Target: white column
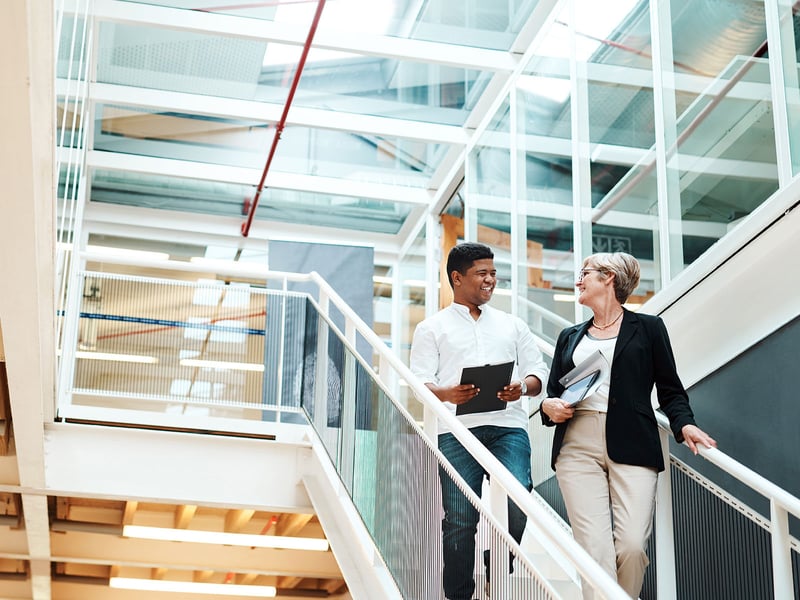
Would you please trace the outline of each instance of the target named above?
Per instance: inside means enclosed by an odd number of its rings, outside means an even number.
[[[769,59],[770,77],[779,186],[783,187],[787,185],[795,173],[800,172],[800,134],[796,131],[800,124],[800,86],[796,61],[793,13],[793,0],[765,0],[765,11]],[[793,130],[796,138],[790,137]]]
[[[573,224],[574,270],[579,270],[584,257],[592,253],[591,190],[590,155],[590,136],[588,86],[588,76],[585,62],[579,61],[577,55],[577,37],[575,29],[578,8],[576,0],[570,0],[569,7],[571,109]],[[576,322],[584,321],[586,311],[576,300],[574,304]]]
[[[662,288],[678,273],[683,270],[682,220],[680,194],[679,150],[677,144],[675,85],[674,81],[670,2],[650,2],[650,18],[653,54],[654,127],[655,131],[657,205],[658,209],[658,231],[655,237],[658,241],[658,247],[654,249],[654,256],[659,256],[661,283]]]

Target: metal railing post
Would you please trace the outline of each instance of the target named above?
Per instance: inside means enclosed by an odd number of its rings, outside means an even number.
[[[507,579],[509,571],[509,554],[496,548],[494,543],[491,543],[490,568],[490,597],[497,598],[502,596],[503,589],[509,589],[503,582]],[[493,479],[489,480],[489,509],[504,530],[508,531],[508,496],[505,490]]]
[[[792,598],[794,593],[792,578],[792,569],[790,549],[790,539],[788,519],[788,511],[773,498],[770,499],[772,565],[774,590],[773,598]]]
[[[674,534],[674,526],[672,512],[671,471],[669,448],[669,433],[663,429],[659,429],[659,434],[665,466],[665,470],[658,475],[655,514],[656,575],[657,581],[657,597],[661,599],[677,598]]]
[[[318,321],[318,332],[314,363],[315,382],[314,387],[314,420],[318,431],[325,432],[328,426],[328,387],[327,383],[328,373],[328,348],[329,334],[327,322],[321,317]],[[319,309],[322,314],[327,315],[329,310],[329,297],[320,290],[319,303]]]
[[[348,489],[352,490],[354,471],[354,466],[356,442],[356,427],[358,390],[357,381],[357,363],[356,356],[350,351],[345,351],[342,383],[343,391],[341,414],[340,473]],[[351,348],[356,348],[356,328],[351,319],[345,314],[345,337]]]
[[[62,407],[72,403],[72,392],[76,362],[76,354],[80,321],[81,302],[83,291],[84,273],[76,271],[68,276],[71,284],[67,287],[67,298],[64,307],[64,323],[61,342],[61,359],[59,363],[57,390],[57,398],[56,415]],[[73,263],[77,260],[73,254]]]

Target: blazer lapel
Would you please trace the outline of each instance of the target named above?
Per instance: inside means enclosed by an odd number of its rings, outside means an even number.
[[[621,353],[624,348],[634,336],[639,326],[639,320],[636,314],[626,309],[622,309],[624,310],[622,323],[621,323],[617,341],[615,347],[613,363]]]
[[[567,371],[575,367],[572,357],[576,347],[591,325],[591,318],[585,322],[576,326],[574,330],[569,337],[568,343],[566,344],[564,353],[565,363],[569,365]]]

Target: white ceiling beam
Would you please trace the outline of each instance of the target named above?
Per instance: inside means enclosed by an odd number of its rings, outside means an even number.
[[[86,206],[83,229],[85,233],[144,239],[154,241],[167,241],[205,246],[261,248],[270,240],[276,240],[326,244],[342,244],[341,231],[332,232],[330,228],[254,219],[248,238],[241,237],[241,224],[243,219],[139,207],[133,207],[91,202]],[[372,247],[375,253],[374,260],[376,265],[392,265],[398,255],[398,236],[355,230],[348,230],[347,243]]]
[[[94,83],[89,86],[89,97],[96,103],[132,106],[165,111],[255,121],[262,123],[274,123],[280,120],[284,107],[280,104],[143,88],[112,84]],[[287,125],[358,133],[386,137],[418,140],[431,143],[466,144],[468,137],[462,127],[402,119],[310,108],[293,105],[288,114]],[[69,84],[64,80],[57,80],[57,90],[64,94]]]
[[[193,162],[93,150],[87,153],[86,164],[90,168],[193,179],[256,186],[261,178],[263,170],[205,163]],[[265,183],[266,188],[293,190],[379,200],[409,204],[430,204],[431,193],[426,189],[345,179],[290,173],[271,170],[268,174]]]
[[[150,26],[232,37],[302,46],[308,37],[308,27],[266,20],[140,4],[116,0],[95,0],[92,13],[96,19],[134,25]],[[511,71],[516,67],[517,59],[508,52],[396,37],[326,30],[324,19],[314,37],[313,48],[346,52],[363,55],[433,64],[439,64],[472,70]]]
[[[294,576],[318,578],[337,578],[341,576],[341,572],[332,553],[284,549],[260,548],[226,545],[215,545],[210,553],[208,544],[188,542],[170,542],[126,538],[112,533],[103,533],[98,526],[98,532],[84,531],[69,531],[53,537],[53,561],[80,564],[95,564],[145,568],[163,567],[172,570],[194,570],[199,568],[223,572],[234,571],[256,573],[269,576]],[[214,482],[215,474],[206,472],[207,485]],[[179,543],[180,552],[174,551]]]
[[[544,190],[533,189],[531,195],[537,199],[525,201],[525,215],[545,219],[561,220],[566,223],[570,223],[573,217],[571,205],[562,203],[561,193]],[[605,213],[596,223],[626,229],[634,229],[648,231],[655,231],[658,227],[657,215],[616,210]],[[694,221],[686,220],[682,222],[683,231],[688,235],[718,239],[725,235],[728,229],[728,224],[708,221]],[[486,210],[510,210],[510,200],[506,198],[501,198],[485,195],[475,194],[473,199],[477,207]],[[551,200],[547,201],[547,195],[551,193]]]
[[[617,65],[588,62],[586,66],[586,73],[589,83],[605,83],[615,86],[626,86],[632,88],[653,89],[653,77],[652,70],[635,68]],[[722,92],[730,80],[722,76],[714,77],[683,73],[674,73],[676,91],[700,95],[707,97],[714,97]],[[725,99],[763,101],[769,97],[770,87],[768,82],[741,81],[726,92]],[[569,71],[568,58],[549,57],[537,67],[537,77],[567,77]],[[521,74],[517,80],[531,90],[541,81],[532,75]],[[767,60],[763,64],[766,71]]]
[[[146,594],[146,600],[186,600],[191,597],[199,599],[213,597],[221,598],[221,596],[214,596],[191,594],[178,594],[172,591],[162,592],[149,590],[145,592],[139,592],[123,589],[117,589],[87,581],[79,578],[57,577],[52,584],[54,598],[79,598],[83,600],[134,600]],[[319,592],[313,590],[306,592],[299,590],[292,590],[292,600],[319,600]],[[8,598],[25,598],[10,591]],[[7,582],[3,584],[3,590],[11,585]]]

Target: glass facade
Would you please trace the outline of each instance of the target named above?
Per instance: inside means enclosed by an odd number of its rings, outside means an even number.
[[[61,150],[76,149],[59,164],[61,201],[94,209],[95,216],[84,233],[102,236],[102,221],[116,219],[116,210],[160,210],[204,220],[244,218],[261,191],[256,220],[268,232],[309,241],[360,243],[376,247],[376,299],[394,331],[382,332],[405,359],[414,323],[448,300],[440,261],[457,240],[481,240],[495,248],[500,282],[495,302],[527,319],[548,340],[563,324],[583,317],[572,296],[576,266],[591,252],[622,250],[634,254],[643,264],[643,279],[631,302],[639,305],[661,289],[791,180],[800,168],[797,16],[788,0],[706,2],[629,0],[609,4],[582,0],[511,2],[428,0],[423,2],[342,0],[325,5],[302,72],[299,63],[318,6],[313,2],[231,4],[175,1],[114,2],[116,12],[65,11],[57,47],[58,143]]]

